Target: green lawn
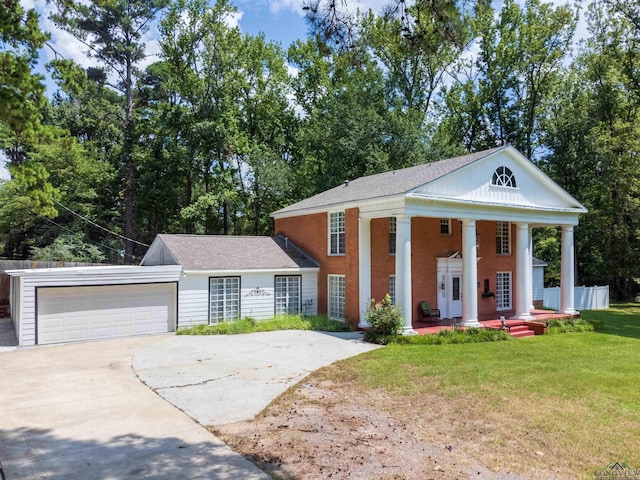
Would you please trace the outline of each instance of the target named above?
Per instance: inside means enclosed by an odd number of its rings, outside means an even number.
[[[346,362],[338,375],[345,374],[366,389],[380,388],[401,395],[437,394],[449,398],[460,406],[460,413],[464,412],[466,405],[481,405],[480,411],[503,411],[503,435],[530,435],[548,451],[552,451],[558,464],[574,469],[577,475],[593,478],[593,470],[615,461],[625,462],[635,468],[640,468],[640,304],[630,304],[604,311],[583,311],[583,318],[597,323],[598,331],[539,336],[511,341],[449,345],[391,345]]]

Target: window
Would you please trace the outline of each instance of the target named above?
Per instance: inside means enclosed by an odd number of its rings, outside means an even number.
[[[280,315],[289,314],[296,315],[300,313],[301,304],[300,300],[301,296],[301,285],[300,276],[275,276],[275,314]]]
[[[511,272],[496,272],[496,306],[497,310],[511,310]]]
[[[501,166],[494,172],[491,183],[492,185],[497,186],[516,188],[516,182],[515,177],[510,169],[504,166]]]
[[[453,276],[452,279],[452,300],[455,301],[460,301],[462,297],[461,296],[461,277],[459,276]]]
[[[209,320],[210,324],[217,323],[224,321],[233,321],[240,317],[240,277],[220,277],[218,278],[210,278],[210,316]]]
[[[330,318],[339,320],[343,320],[346,318],[345,313],[345,275],[329,275],[328,278],[329,285],[328,306],[328,313]]]
[[[396,276],[394,275],[389,275],[389,288],[388,292],[391,299],[392,304],[396,306]]]
[[[389,255],[396,255],[396,217],[390,217],[389,220]]]
[[[497,221],[496,224],[496,254],[501,255],[510,255],[510,222]]]
[[[329,213],[329,233],[330,255],[345,255],[345,213],[342,212]]]
[[[447,235],[451,233],[450,224],[450,219],[440,219],[440,233],[443,234],[447,234]]]

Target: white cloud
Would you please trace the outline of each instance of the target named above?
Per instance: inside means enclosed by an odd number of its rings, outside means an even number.
[[[230,27],[231,28],[237,28],[239,27],[239,23],[243,16],[244,15],[242,11],[238,9],[235,13],[226,16],[225,21],[226,25]]]
[[[287,72],[290,77],[297,78],[299,73],[299,69],[293,65],[292,65],[288,63],[286,64]]]

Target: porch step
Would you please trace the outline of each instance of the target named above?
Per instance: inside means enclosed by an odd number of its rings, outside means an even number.
[[[515,325],[509,329],[509,333],[512,337],[519,338],[534,336],[536,333],[525,324]]]

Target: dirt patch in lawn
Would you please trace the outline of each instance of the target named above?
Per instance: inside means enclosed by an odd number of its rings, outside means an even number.
[[[544,439],[525,427],[514,427],[513,418],[505,423],[505,410],[482,408],[463,396],[454,398],[430,394],[397,395],[381,390],[362,390],[348,382],[334,382],[330,367],[317,372],[279,398],[254,420],[212,428],[213,432],[231,447],[277,479],[489,479],[553,479],[576,478],[576,465],[567,465],[565,457],[545,448]]]

